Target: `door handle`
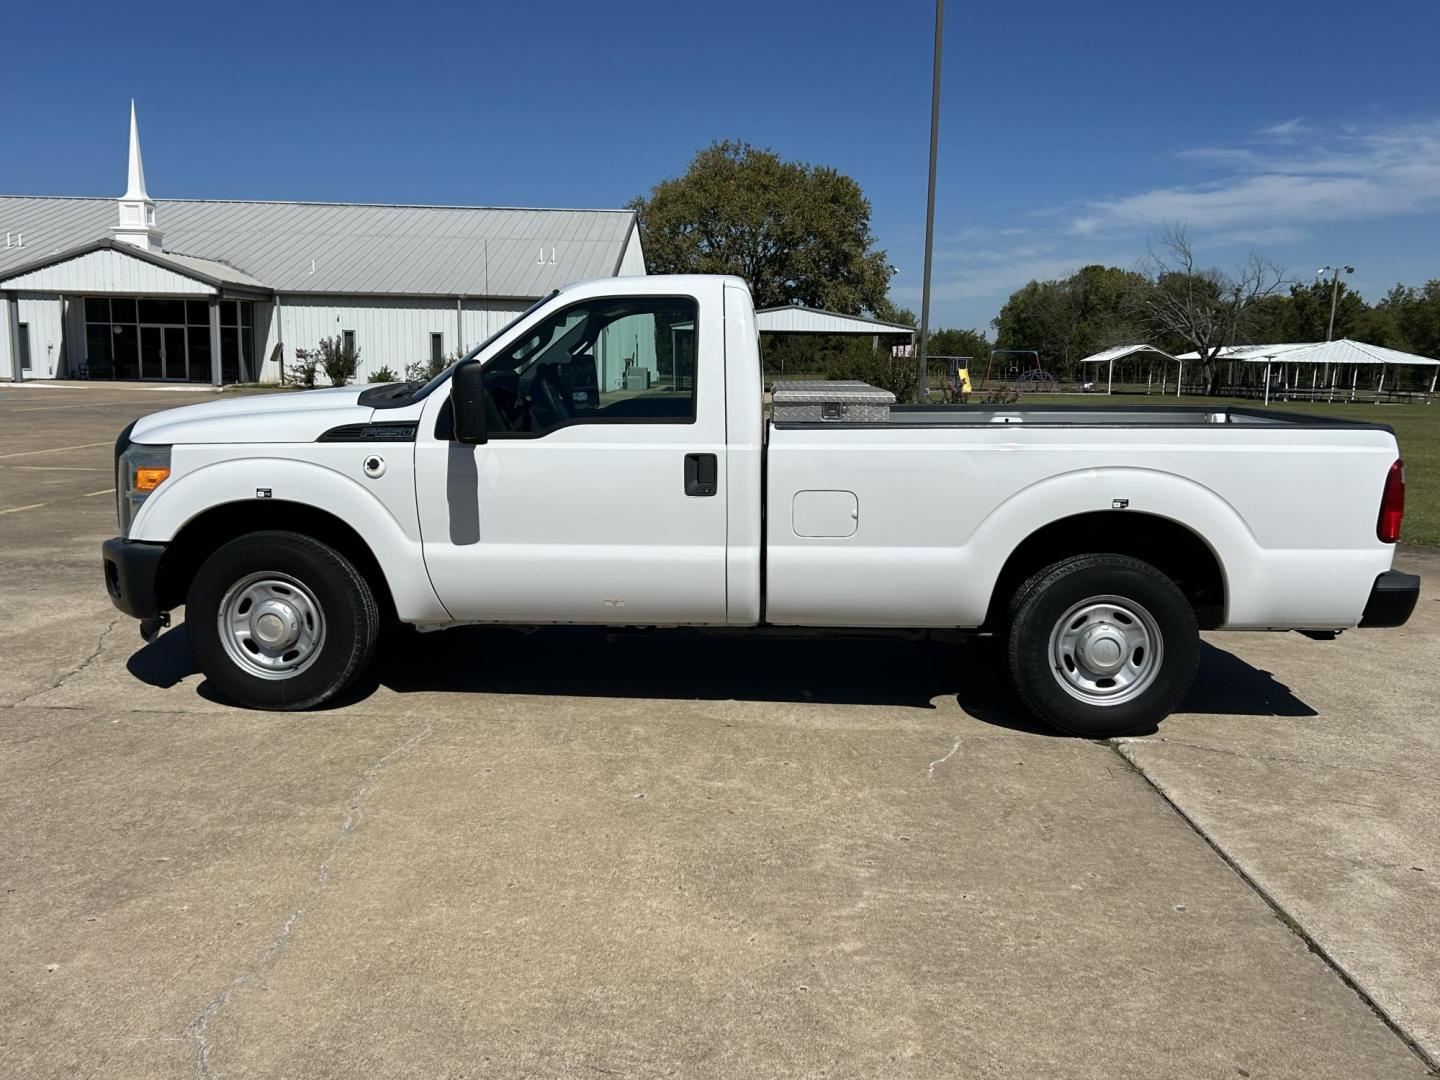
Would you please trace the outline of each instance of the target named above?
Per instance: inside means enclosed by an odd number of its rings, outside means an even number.
[[[718,462],[717,455],[712,453],[690,453],[685,455],[684,464],[684,488],[686,496],[713,496],[717,494],[718,486]]]

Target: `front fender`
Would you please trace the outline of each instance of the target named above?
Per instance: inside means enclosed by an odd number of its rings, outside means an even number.
[[[413,473],[409,467],[391,467],[383,478],[385,490],[367,488],[355,479],[328,465],[280,457],[251,456],[199,464],[166,481],[142,504],[130,530],[129,539],[167,544],[201,514],[227,504],[250,503],[260,507],[268,498],[306,504],[337,517],[353,528],[369,547],[385,577],[399,617],[406,622],[447,621],[449,617],[429,581],[415,521],[401,523],[380,495],[388,495],[390,504],[413,507]]]

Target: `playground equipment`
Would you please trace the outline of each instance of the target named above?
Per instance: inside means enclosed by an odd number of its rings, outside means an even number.
[[[1013,381],[1013,387],[1017,393],[1054,393],[1058,391],[1058,382],[1049,371],[1038,369],[1024,371]]]
[[[987,361],[985,376],[980,385],[981,390],[989,383],[996,357],[1013,356],[1029,357],[1033,362],[1033,368],[1019,369],[1010,380],[1013,389],[1019,393],[1029,393],[1038,392],[1053,393],[1058,389],[1058,383],[1054,376],[1043,368],[1037,351],[1025,349],[993,349]]]

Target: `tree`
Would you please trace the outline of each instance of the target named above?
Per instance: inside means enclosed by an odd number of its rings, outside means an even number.
[[[637,211],[649,268],[658,273],[719,273],[739,275],[748,281],[758,308],[797,303],[853,315],[866,313],[889,319],[895,310],[886,296],[893,271],[884,252],[875,248],[870,225],[871,206],[855,180],[827,167],[785,161],[770,149],[757,149],[742,141],[717,142],[698,153],[683,176],[664,180],[630,204]]]
[[[1248,318],[1248,344],[1270,344],[1300,340],[1292,337],[1292,302],[1289,296],[1280,293],[1276,293],[1259,299],[1252,305]]]
[[[1177,226],[1166,230],[1158,253],[1152,248],[1147,264],[1149,281],[1140,301],[1154,331],[1171,337],[1198,353],[1209,394],[1218,392],[1220,365],[1215,361],[1222,349],[1245,340],[1260,301],[1275,294],[1286,281],[1283,269],[1254,253],[1232,274],[1200,264],[1184,228]]]
[[[1293,342],[1314,342],[1325,341],[1329,326],[1333,284],[1331,280],[1318,280],[1307,285],[1298,283],[1291,286],[1287,337],[1281,340]],[[1345,282],[1340,280],[1335,298],[1334,339],[1354,337],[1361,325],[1368,307],[1363,298],[1348,288]]]
[[[1147,283],[1138,272],[1098,265],[1087,265],[1064,279],[1039,282],[1033,281],[1012,295],[994,322],[997,333],[996,347],[1037,350],[1046,368],[1067,378],[1074,364],[1086,356],[1113,345],[1138,342],[1145,337],[1145,321],[1137,300]]]
[[[1366,308],[1359,317],[1355,327],[1348,335],[1355,340],[1407,352],[1415,352],[1404,331],[1399,314],[1395,309],[1384,306],[1382,301],[1381,305]]]
[[[928,354],[932,357],[967,357],[980,362],[989,356],[991,344],[982,332],[971,329],[941,329],[932,332],[928,342]]]
[[[1440,360],[1440,279],[1432,279],[1420,287],[1408,287],[1396,284],[1376,306],[1375,310],[1390,326],[1394,327],[1404,344],[1393,346]]]
[[[889,346],[873,348],[869,339],[850,339],[843,342],[831,357],[827,358],[824,368],[827,379],[855,380],[892,392],[899,403],[914,403],[917,394],[916,359],[892,356]]]

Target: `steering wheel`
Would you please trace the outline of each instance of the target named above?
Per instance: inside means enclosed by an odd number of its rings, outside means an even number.
[[[536,373],[531,383],[528,404],[532,422],[537,428],[549,422],[562,421],[570,418],[573,412],[567,405],[565,393],[555,376],[554,367],[542,366]]]

